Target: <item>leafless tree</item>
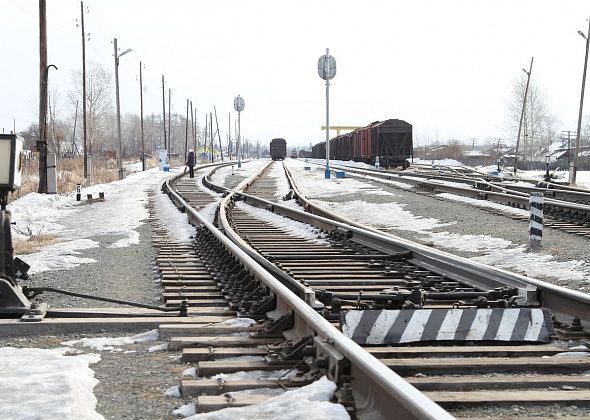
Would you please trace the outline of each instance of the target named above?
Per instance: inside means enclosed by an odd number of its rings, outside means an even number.
[[[533,160],[534,154],[549,146],[557,136],[557,131],[558,121],[556,117],[550,110],[545,101],[545,96],[532,79],[529,87],[520,143],[522,146],[520,149],[525,160]],[[523,103],[525,87],[526,87],[526,76],[514,81],[512,97],[508,107],[508,126],[509,136],[516,141]]]
[[[88,67],[86,84],[87,130],[87,145],[89,154],[103,151],[109,142],[109,115],[112,114],[113,105],[112,82],[112,75],[103,67],[99,63],[91,62]],[[77,99],[82,104],[82,75],[80,70],[73,73],[73,89],[68,97],[74,107]],[[79,127],[84,126],[80,123]],[[79,112],[79,117],[82,117]]]

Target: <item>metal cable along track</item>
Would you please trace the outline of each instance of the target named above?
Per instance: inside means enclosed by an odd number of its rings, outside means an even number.
[[[408,325],[418,312],[409,308],[435,309],[430,311],[424,329],[417,328],[423,341],[431,341],[442,335],[447,338],[446,345],[466,341],[481,341],[483,345],[468,347],[404,347],[380,346],[368,348],[370,352],[384,358],[384,363],[402,375],[425,374],[430,378],[409,379],[437,402],[446,406],[461,404],[496,404],[507,403],[542,404],[549,401],[585,403],[588,399],[586,391],[574,392],[574,388],[559,392],[547,391],[565,381],[575,381],[573,388],[589,386],[587,378],[582,376],[569,376],[588,368],[588,360],[582,357],[567,359],[550,359],[543,357],[572,351],[553,345],[522,345],[530,340],[531,330],[524,329],[517,319],[534,316],[530,308],[514,307],[507,309],[501,322],[505,325],[508,313],[517,314],[509,336],[493,320],[499,313],[491,308],[513,305],[516,300],[514,291],[509,286],[502,289],[478,291],[452,279],[412,266],[410,252],[390,255],[379,254],[335,232],[336,246],[319,246],[311,241],[290,236],[284,230],[253,219],[239,210],[234,209],[229,219],[244,239],[275,265],[283,269],[290,277],[315,290],[316,297],[325,305],[324,315],[336,323],[342,310],[354,306],[368,309],[358,324],[376,321],[375,309],[406,309],[407,318],[399,315]],[[452,339],[432,327],[451,311],[450,306],[481,308],[471,312],[473,326],[482,317],[489,315],[489,323],[479,323],[480,332],[470,331],[463,336],[457,331]],[[439,376],[463,370],[474,373],[491,373],[498,375],[514,372],[527,373],[518,381],[505,377],[482,380],[472,375],[459,378],[450,378]],[[559,329],[562,338],[585,337],[575,320],[573,327]],[[392,327],[387,334],[401,338],[412,335],[409,327],[405,330],[397,331]],[[376,338],[369,333],[352,335],[353,340],[370,342]],[[519,346],[486,345],[500,337],[500,345],[511,339]],[[428,353],[450,355],[454,358],[424,358]],[[551,287],[539,294],[549,302],[556,297],[548,292]],[[498,387],[521,389],[522,392],[485,390]],[[548,333],[553,334],[552,323],[547,321]],[[546,391],[528,391],[532,388],[546,388]],[[252,197],[244,195],[246,201],[252,201]],[[555,305],[556,313],[561,310],[560,305]],[[554,372],[568,375],[546,375]],[[459,392],[443,392],[452,389]]]

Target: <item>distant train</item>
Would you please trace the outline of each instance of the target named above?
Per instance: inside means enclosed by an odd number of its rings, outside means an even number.
[[[311,152],[307,150],[302,150],[304,149],[300,150],[299,149],[298,156],[300,158],[307,158],[311,157]]]
[[[297,159],[298,157],[298,153],[296,149],[292,149],[290,155],[291,158]]]
[[[284,160],[287,154],[286,140],[281,138],[276,138],[271,141],[270,146],[270,155],[273,160]]]
[[[374,122],[367,126],[334,138],[330,139],[330,159],[347,161],[351,160],[374,165],[378,163],[382,167],[387,168],[397,166],[406,167],[406,160],[413,155],[412,125],[402,120],[391,119],[381,122]],[[311,158],[326,159],[326,142],[321,142],[312,147]]]

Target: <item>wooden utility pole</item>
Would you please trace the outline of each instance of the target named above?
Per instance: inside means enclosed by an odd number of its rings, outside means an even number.
[[[212,114],[210,111],[209,119],[209,123],[210,127],[209,126],[210,139],[211,157],[211,161],[213,164],[214,160],[214,142],[213,127],[212,122],[213,116],[212,118]]]
[[[75,137],[77,124],[78,106],[79,103],[77,99],[76,104],[75,115],[73,131],[72,140],[72,156],[74,156],[78,152],[76,143],[75,142]]]
[[[83,164],[84,168],[84,178],[89,179],[88,166],[87,143],[87,122],[86,117],[87,113],[86,106],[86,71],[85,48],[85,39],[83,2],[81,0],[81,14],[82,56],[82,99],[83,105],[82,109],[83,119],[83,128],[84,150],[84,160]]]
[[[224,159],[223,158],[222,145],[219,128],[217,116],[216,112],[216,108],[214,105],[215,118],[216,122],[218,141],[219,139],[220,153],[221,160],[223,163]]]
[[[191,128],[193,144],[193,148],[195,152],[195,157],[197,152],[196,137],[194,120],[193,106],[192,101],[190,101],[191,113]]]
[[[515,151],[514,164],[514,174],[516,175],[517,171],[518,151],[519,147],[521,130],[524,116],[528,91],[532,69],[534,57],[532,57],[531,60],[529,71],[523,70],[527,75],[527,81],[525,89],[525,92],[523,100],[523,105],[519,124],[519,128],[517,138],[517,142]]]
[[[185,151],[184,153],[186,162],[188,155],[188,137],[189,117],[189,109],[190,101],[188,98],[187,100],[186,116],[185,133]]]
[[[143,106],[143,96],[142,73],[142,63],[140,60],[140,116],[141,138],[141,144],[142,150],[141,148],[142,171],[146,171],[145,160],[145,150],[144,129]]]
[[[205,157],[207,154],[206,150],[207,146],[207,141],[208,123],[208,115],[206,114],[205,128],[204,131],[204,149]]]
[[[46,0],[39,0],[39,18],[40,52],[40,74],[39,107],[39,139],[37,142],[37,149],[39,153],[39,180],[38,193],[47,193],[47,152],[46,129],[47,99],[47,41],[46,18]]]
[[[162,121],[163,125],[164,139],[164,149],[167,150],[167,139],[166,135],[167,135],[166,129],[166,125],[165,100],[165,86],[164,75],[162,75],[162,90],[163,108]]]
[[[170,155],[170,149],[172,149],[171,127],[171,88],[169,88],[169,95],[168,100],[169,98],[168,105],[168,139],[169,143],[168,158]]]

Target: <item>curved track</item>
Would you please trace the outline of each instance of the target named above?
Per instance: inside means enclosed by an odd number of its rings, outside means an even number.
[[[359,356],[350,340],[316,319],[317,311],[339,329],[343,320],[350,334],[351,324],[345,316],[367,315],[374,311],[398,314],[401,320],[406,314],[432,316],[461,310],[498,315],[498,309],[532,315],[540,303],[563,323],[571,323],[574,317],[579,317],[583,326],[589,326],[587,296],[458,259],[405,241],[396,241],[377,232],[328,220],[254,196],[276,197],[272,181],[262,175],[257,180],[244,183],[250,194],[228,194],[221,208],[219,224],[231,240],[242,247],[242,251],[230,251],[240,262],[233,268],[217,255],[214,259],[224,262],[212,272],[231,309],[258,317],[273,309],[283,315],[268,322],[260,337],[249,336],[243,345],[267,356],[264,363],[269,366],[269,351],[260,348],[265,335],[279,342],[279,337],[288,338],[282,344],[283,352],[274,362],[285,361],[285,355],[315,354],[314,368],[324,369],[341,387],[340,400],[361,415],[372,409],[385,414],[393,407],[403,407],[408,417],[421,418],[426,414],[417,407],[425,401],[391,374],[372,377],[375,361],[369,354],[379,357],[382,364],[407,378],[408,382],[425,391],[431,399],[454,410],[460,415],[469,415],[469,406],[478,405],[495,407],[499,404],[525,404],[533,414],[549,401],[567,405],[574,401],[579,405],[587,402],[587,391],[573,392],[589,387],[589,381],[578,373],[590,367],[589,359],[582,357],[563,358],[545,357],[561,353],[574,355],[569,346],[558,343],[532,345],[528,340],[496,341],[482,332],[478,340],[472,336],[460,338],[456,333],[451,341],[439,329],[417,334],[411,327],[397,337],[397,342],[377,341]],[[257,217],[242,201],[309,223],[330,233],[320,241],[306,234],[295,235],[264,217]],[[198,214],[188,209],[186,200],[171,191],[171,195],[195,223],[211,228]],[[196,351],[200,358],[220,357],[224,354],[249,354],[249,350]],[[557,323],[559,335],[552,335],[552,339],[584,337],[576,327],[568,329]],[[283,288],[294,292],[308,309],[300,308]],[[308,202],[303,202],[309,212],[322,212]],[[223,285],[228,271],[235,281]],[[353,389],[353,403],[343,390]],[[268,272],[264,275],[253,259],[264,266]],[[424,340],[406,340],[411,335],[420,335]],[[333,349],[326,348],[326,336],[332,341]],[[280,280],[281,286],[269,277],[268,271]],[[201,346],[211,342],[211,338],[197,341]],[[363,343],[363,337],[352,335],[353,340]],[[493,379],[481,379],[481,374],[492,375]],[[187,383],[184,388],[197,387],[196,383]],[[171,339],[172,347],[183,340]],[[227,250],[234,245],[229,242],[223,246]],[[294,185],[296,197],[303,199]],[[210,186],[222,192],[223,186]],[[190,293],[185,291],[184,298],[191,299]],[[518,372],[518,380],[513,379],[514,372]],[[438,335],[448,340],[436,340]],[[520,389],[517,393],[506,389]]]

